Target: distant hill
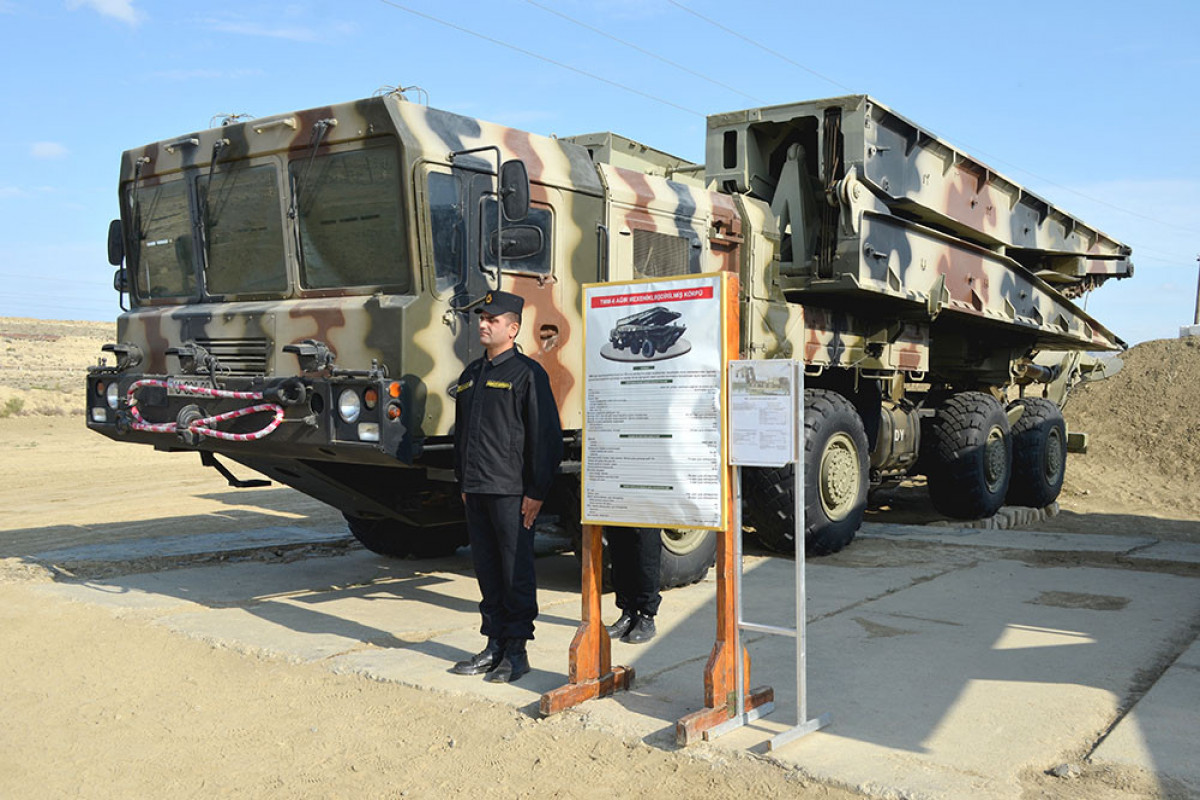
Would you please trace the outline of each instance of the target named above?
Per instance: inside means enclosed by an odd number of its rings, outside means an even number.
[[[36,415],[51,415],[84,414],[84,378],[87,366],[97,363],[103,343],[114,341],[116,334],[116,323],[38,320],[25,318],[0,318],[0,417]]]

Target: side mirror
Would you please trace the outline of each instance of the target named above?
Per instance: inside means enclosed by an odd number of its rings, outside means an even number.
[[[120,266],[124,260],[125,252],[123,230],[121,222],[118,218],[111,221],[109,228],[107,245],[108,251],[108,258],[111,265],[116,266]]]
[[[500,260],[516,261],[530,258],[541,253],[544,245],[544,238],[542,230],[535,226],[524,225],[504,228],[502,234],[492,233],[488,244],[489,254],[499,262]]]
[[[524,220],[528,214],[530,203],[530,187],[526,165],[520,160],[512,160],[502,163],[500,170],[500,195],[504,216],[509,221],[518,222]]]
[[[123,268],[116,271],[113,276],[113,289],[119,293],[124,294],[130,291],[129,277],[126,269]]]

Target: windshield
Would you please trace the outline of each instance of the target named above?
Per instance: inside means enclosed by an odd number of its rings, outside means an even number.
[[[137,241],[137,264],[135,290],[139,298],[173,298],[193,296],[196,290],[192,240],[193,236],[186,181],[176,180],[152,186],[144,186],[137,189],[135,202]]]
[[[404,233],[398,153],[391,147],[369,148],[298,159],[291,164],[292,187],[298,198],[297,216],[300,234],[302,283],[307,288],[319,289],[361,285],[385,285],[406,292],[411,282]]]
[[[205,238],[205,290],[210,295],[269,293],[277,294],[286,290],[288,285],[280,197],[274,165],[248,166],[242,161],[227,165],[218,164],[212,174],[200,173],[196,178]]]

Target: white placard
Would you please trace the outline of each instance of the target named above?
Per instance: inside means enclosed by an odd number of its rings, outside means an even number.
[[[730,463],[739,466],[781,467],[795,460],[796,363],[789,360],[741,360],[729,362],[729,425]]]
[[[723,341],[722,280],[718,274],[671,279],[585,286],[585,395],[583,485],[583,520],[586,524],[708,528],[719,529],[724,526],[724,423],[722,411],[724,363]]]

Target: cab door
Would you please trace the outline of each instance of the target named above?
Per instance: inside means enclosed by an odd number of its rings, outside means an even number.
[[[460,369],[483,354],[472,310],[495,283],[495,272],[487,269],[486,256],[481,260],[481,240],[483,228],[480,217],[490,205],[484,199],[494,195],[494,175],[480,171],[456,166],[449,169],[433,169],[427,175],[426,190],[429,206],[430,236],[433,254],[433,293],[442,312],[453,353]]]

